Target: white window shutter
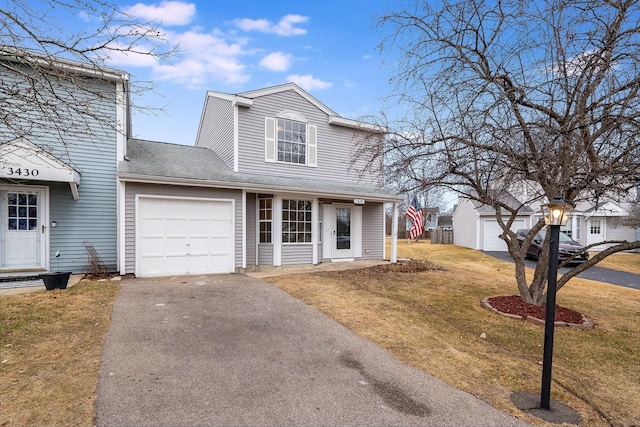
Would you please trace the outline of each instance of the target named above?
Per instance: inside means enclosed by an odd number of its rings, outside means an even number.
[[[265,117],[265,162],[275,162],[276,156],[276,144],[275,123],[275,119],[270,117]]]
[[[312,125],[308,125],[308,136],[307,151],[308,149],[307,158],[307,166],[317,167],[317,127]]]

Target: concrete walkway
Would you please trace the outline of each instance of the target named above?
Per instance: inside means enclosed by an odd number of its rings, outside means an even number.
[[[521,421],[494,408],[469,394],[456,389],[423,372],[401,364],[385,350],[362,338],[317,311],[262,280],[245,275],[205,276],[123,280],[104,348],[98,387],[96,424],[100,426],[392,426],[407,425],[438,426],[525,426]]]

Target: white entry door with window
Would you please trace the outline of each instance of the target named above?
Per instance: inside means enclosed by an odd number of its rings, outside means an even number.
[[[1,186],[0,191],[0,219],[2,223],[0,239],[1,240],[0,267],[4,271],[19,270],[42,270],[46,268],[46,235],[47,231],[46,224],[47,207],[46,190],[40,187],[18,186]]]
[[[596,219],[592,218],[587,220],[587,245],[601,242],[605,240],[605,227],[603,219]],[[599,250],[604,249],[604,246],[597,246],[592,249]]]
[[[336,204],[334,207],[334,219],[333,242],[332,259],[350,259],[354,257],[353,226],[353,217],[352,212],[353,206]]]

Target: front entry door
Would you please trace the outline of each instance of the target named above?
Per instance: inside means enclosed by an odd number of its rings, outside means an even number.
[[[0,267],[4,270],[39,270],[46,268],[45,245],[45,205],[46,201],[44,188],[16,187],[6,187],[0,187],[0,207],[1,233],[0,238],[1,242]]]
[[[604,219],[589,219],[587,222],[587,243],[588,245],[601,242],[605,240],[605,224]],[[605,248],[601,245],[593,247],[594,250],[602,250]]]
[[[354,257],[353,223],[352,206],[346,205],[334,205],[334,216],[335,220],[333,234],[333,244],[332,259],[346,259]]]

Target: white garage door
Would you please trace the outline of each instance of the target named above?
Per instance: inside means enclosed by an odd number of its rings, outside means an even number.
[[[181,274],[225,273],[234,272],[233,241],[233,201],[225,200],[161,198],[140,196],[137,203],[136,242],[136,274],[142,277]]]
[[[484,240],[483,251],[508,251],[507,246],[505,242],[498,237],[502,234],[502,229],[496,220],[487,220],[484,221]],[[511,230],[515,231],[519,229],[525,228],[525,219],[515,219],[511,227]]]

